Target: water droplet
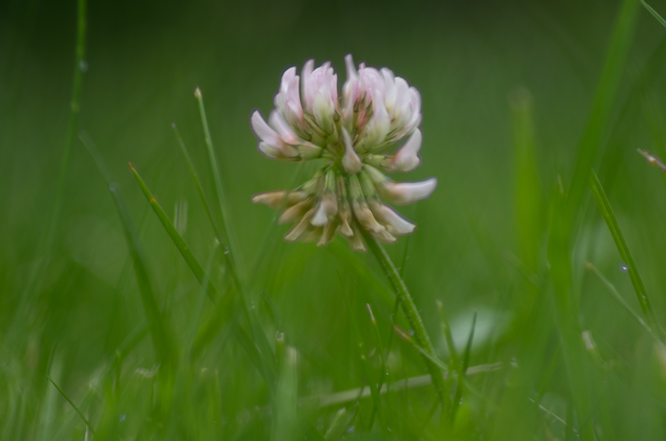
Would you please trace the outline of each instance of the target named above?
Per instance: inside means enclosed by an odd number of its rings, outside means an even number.
[[[80,60],[78,64],[78,67],[80,71],[84,73],[88,71],[89,66],[88,62],[84,60]]]
[[[117,189],[117,184],[115,183],[113,183],[109,185],[109,189],[111,192],[115,192]]]
[[[412,336],[416,335],[415,334],[414,330],[412,329],[411,329],[407,332]]]
[[[229,254],[230,252],[229,248],[225,248],[224,253],[225,254]]]
[[[349,434],[354,433],[355,427],[352,425],[347,427],[347,433]]]

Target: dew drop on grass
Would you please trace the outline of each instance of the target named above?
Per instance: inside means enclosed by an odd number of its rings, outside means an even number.
[[[84,60],[80,60],[78,64],[78,67],[81,72],[86,73],[88,70],[89,66],[88,62]]]

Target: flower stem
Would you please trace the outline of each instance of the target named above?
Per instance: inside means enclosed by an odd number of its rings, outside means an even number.
[[[435,356],[433,347],[417,308],[404,282],[389,256],[381,245],[374,238],[366,237],[366,239],[372,252],[382,266],[389,281],[393,286],[400,301],[401,306],[413,330],[420,347],[424,349],[430,355]],[[424,355],[424,359],[439,399],[443,407],[446,401],[444,377],[440,368],[432,361],[428,357]]]

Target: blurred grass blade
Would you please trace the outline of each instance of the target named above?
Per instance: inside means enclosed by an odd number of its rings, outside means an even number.
[[[598,153],[604,140],[604,136],[609,126],[615,99],[618,93],[620,83],[631,44],[640,6],[635,0],[623,0],[614,27],[603,68],[583,135],[580,142],[573,176],[567,193],[566,212],[566,219],[569,224],[573,222],[579,210],[590,171],[593,167]]]
[[[285,350],[285,356],[282,364],[280,367],[280,376],[277,387],[277,392],[275,397],[273,422],[274,426],[272,440],[275,441],[291,441],[295,439],[299,439],[298,416],[297,410],[298,406],[298,378],[297,374],[298,358],[298,354],[295,348],[287,346]]]
[[[163,366],[170,367],[177,357],[174,353],[176,349],[170,338],[165,321],[158,307],[156,298],[151,285],[148,273],[134,228],[116,184],[111,182],[110,175],[100,154],[90,139],[83,133],[81,139],[96,163],[108,185],[117,209],[125,234],[127,243],[134,265],[137,281],[157,358]]]
[[[513,91],[509,97],[510,108],[512,112],[514,169],[515,173],[514,183],[515,213],[516,224],[520,247],[522,254],[522,260],[532,272],[537,272],[539,248],[542,229],[541,212],[541,190],[537,172],[535,135],[532,98],[531,94],[527,89],[520,87]]]
[[[456,414],[462,399],[462,391],[465,380],[465,374],[469,366],[474,333],[476,325],[477,314],[475,313],[472,321],[472,325],[464,353],[461,368],[458,374],[459,375],[453,402],[453,406],[451,412],[451,421],[454,422]]]
[[[33,294],[38,290],[56,240],[56,235],[61,215],[71,153],[78,128],[83,75],[87,69],[85,58],[87,23],[87,0],[77,0],[77,26],[73,80],[69,109],[69,114],[64,146],[61,156],[53,203],[46,228],[41,233],[36,255],[39,260],[30,272],[20,297],[21,303],[18,309],[18,313],[14,314],[15,320],[10,334],[18,333],[18,328],[24,324],[26,309],[30,307]]]
[[[324,437],[326,440],[337,439],[342,432],[344,426],[341,422],[346,413],[346,408],[342,407],[335,415],[329,427],[325,433]]]
[[[636,294],[638,302],[649,326],[663,337],[664,337],[663,329],[659,326],[651,303],[642,280],[638,272],[635,262],[624,238],[610,204],[596,173],[592,172],[590,176],[590,188],[598,207],[611,234],[617,248],[625,263],[627,264],[630,278]]]
[[[666,27],[666,19],[665,21],[658,12],[654,9],[644,0],[640,0],[642,4],[653,17],[657,19],[657,20],[662,26]]]
[[[81,411],[60,387],[56,383],[51,377],[47,375],[47,378],[52,384],[60,393],[70,404],[85,423],[87,427],[91,431],[94,436],[95,432],[92,427],[90,423]]]
[[[389,281],[393,286],[397,295],[401,300],[401,305],[409,322],[413,329],[419,346],[423,348],[426,361],[426,365],[431,376],[436,393],[444,409],[446,398],[446,387],[442,373],[439,367],[433,360],[435,353],[431,342],[417,308],[406,286],[385,250],[374,238],[365,237],[369,247],[383,268]]]
[[[178,232],[171,221],[145,183],[138,172],[135,165],[130,162],[129,167],[147,200],[176,247],[185,261],[192,271],[197,279],[202,285],[207,287],[206,292],[211,301],[215,302],[217,295],[215,288],[209,280],[206,280],[206,276],[203,269],[180,234]]]

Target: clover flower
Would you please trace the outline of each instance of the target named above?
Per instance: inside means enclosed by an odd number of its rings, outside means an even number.
[[[412,171],[422,163],[419,154],[422,142],[422,134],[419,128],[422,119],[420,93],[386,67],[380,70],[360,64],[357,70],[350,54],[345,59],[347,78],[338,97],[337,76],[328,62],[316,68],[313,59],[306,62],[299,78],[294,67],[289,68],[283,75],[279,90],[274,99],[275,106],[266,122],[258,110],[251,115],[251,126],[258,141],[258,149],[266,158],[295,162],[321,159],[324,165],[317,170],[312,178],[294,190],[270,191],[254,195],[251,202],[282,210],[279,217],[279,224],[294,223],[284,236],[286,242],[313,241],[319,246],[327,246],[338,234],[347,239],[354,251],[366,252],[363,232],[382,243],[395,244],[398,236],[410,234],[416,229],[416,224],[405,218],[383,200],[396,205],[407,205],[429,197],[436,188],[437,178],[431,178],[417,182],[396,182],[384,174]]]

